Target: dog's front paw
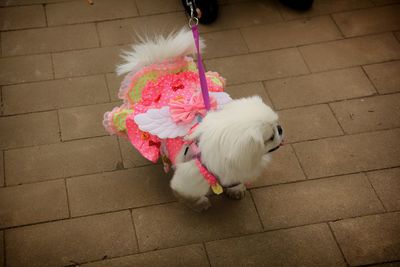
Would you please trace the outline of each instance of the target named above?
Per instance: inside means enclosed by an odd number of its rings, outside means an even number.
[[[201,212],[206,210],[210,208],[211,207],[211,203],[207,196],[203,196],[196,201],[196,202],[189,206],[193,209],[193,210],[197,212]]]
[[[239,200],[245,197],[246,187],[242,184],[240,184],[233,187],[227,188],[225,189],[227,196],[233,199]]]

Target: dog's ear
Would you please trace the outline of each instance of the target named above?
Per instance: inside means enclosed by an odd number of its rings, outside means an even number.
[[[258,165],[261,158],[263,154],[263,139],[262,134],[260,130],[256,128],[249,128],[237,135],[233,138],[229,152],[227,158],[230,164],[242,166],[251,169],[253,165]]]

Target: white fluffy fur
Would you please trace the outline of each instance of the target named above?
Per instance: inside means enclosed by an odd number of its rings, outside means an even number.
[[[171,34],[166,37],[162,36],[157,36],[152,39],[148,37],[140,38],[142,43],[132,45],[132,51],[125,51],[122,57],[126,62],[116,67],[117,74],[120,75],[136,70],[153,63],[161,62],[165,60],[196,53],[196,49],[193,37],[192,32],[184,28],[179,31]],[[203,40],[200,38],[200,50],[205,47]]]
[[[201,153],[201,159],[204,165],[213,173],[217,175],[222,185],[228,186],[233,184],[240,183],[234,190],[235,198],[239,198],[236,194],[244,195],[245,188],[243,184],[251,181],[259,177],[262,173],[270,159],[270,150],[280,145],[283,137],[277,133],[278,117],[277,115],[271,108],[264,104],[259,97],[252,97],[232,101],[224,107],[221,111],[211,112],[207,114],[203,121],[196,130],[189,138],[198,140]],[[209,191],[209,185],[205,180],[198,170],[193,160],[186,162],[183,161],[182,151],[176,166],[176,170],[170,184],[172,189],[182,196],[193,199],[200,199],[204,202],[209,200],[205,197]]]

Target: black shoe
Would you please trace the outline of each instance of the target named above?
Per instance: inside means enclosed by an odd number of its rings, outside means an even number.
[[[313,4],[314,0],[280,0],[281,3],[291,8],[298,10],[306,10],[310,8],[311,8],[312,4]]]
[[[218,13],[218,7],[217,0],[188,0],[189,2],[193,2],[194,4],[194,10],[193,12],[195,17],[200,17],[198,21],[202,24],[209,24],[215,21],[217,17]],[[190,7],[186,3],[187,0],[182,0],[182,3],[185,9],[189,16],[191,12]],[[197,14],[196,8],[199,9],[201,14]]]

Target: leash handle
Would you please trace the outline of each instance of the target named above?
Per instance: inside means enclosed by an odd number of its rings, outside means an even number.
[[[197,53],[197,63],[199,75],[200,83],[203,99],[205,106],[206,110],[209,111],[210,109],[210,101],[207,82],[205,74],[205,70],[202,61],[202,59],[200,51],[198,26],[197,23],[188,23],[190,24],[193,35],[195,42]]]

